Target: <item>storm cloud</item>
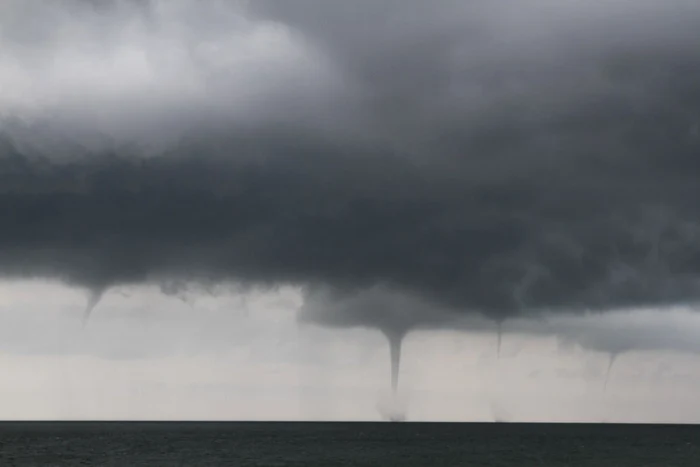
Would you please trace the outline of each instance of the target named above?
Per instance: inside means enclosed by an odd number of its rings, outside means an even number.
[[[7,278],[45,277],[94,290],[135,283],[206,284],[229,282],[258,286],[295,285],[309,292],[306,316],[317,316],[323,308],[343,315],[313,319],[391,329],[431,326],[455,313],[478,313],[498,320],[533,313],[596,311],[696,303],[700,296],[700,59],[700,9],[695,1],[545,1],[497,2],[361,0],[353,2],[310,0],[200,3],[156,0],[140,2],[5,2],[2,7],[0,71],[0,273]],[[381,292],[408,302],[397,312],[360,304]]]

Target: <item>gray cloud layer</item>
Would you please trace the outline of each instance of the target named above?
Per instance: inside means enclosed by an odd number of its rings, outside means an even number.
[[[0,59],[0,103],[3,107],[0,146],[0,271],[7,277],[54,277],[94,289],[118,284],[157,281],[229,281],[267,285],[290,283],[305,286],[328,299],[380,287],[418,300],[418,309],[479,312],[497,318],[545,310],[597,310],[694,302],[700,297],[699,209],[700,155],[700,7],[692,1],[494,2],[368,0],[342,3],[317,0],[262,1],[249,3],[171,1],[105,3],[99,8],[68,1],[27,9],[32,2],[6,2],[1,38],[5,54]],[[434,322],[437,315],[427,312],[396,320],[381,309],[371,316],[348,309],[346,322],[386,327]]]

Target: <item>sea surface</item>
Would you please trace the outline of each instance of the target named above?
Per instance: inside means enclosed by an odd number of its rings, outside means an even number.
[[[700,467],[700,426],[678,425],[554,424],[468,423],[316,423],[238,422],[233,423],[109,422],[0,422],[0,466],[310,466],[504,466],[676,467],[685,466]]]

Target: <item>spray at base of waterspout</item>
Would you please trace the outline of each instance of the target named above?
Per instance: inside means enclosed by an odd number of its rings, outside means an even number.
[[[386,398],[381,399],[376,408],[382,420],[389,422],[402,422],[407,420],[407,414],[406,403],[394,395],[393,394]]]

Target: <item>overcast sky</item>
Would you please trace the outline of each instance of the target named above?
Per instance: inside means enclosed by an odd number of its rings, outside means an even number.
[[[700,421],[700,405],[694,403],[700,320],[695,310],[700,299],[700,59],[700,6],[693,0],[487,1],[357,0],[349,3],[320,0],[195,1],[191,0],[7,0],[0,3],[0,280],[0,363],[7,378],[0,416],[11,418],[283,418],[380,419],[399,409],[411,419]],[[400,395],[391,401],[388,338],[397,350],[403,341]]]

